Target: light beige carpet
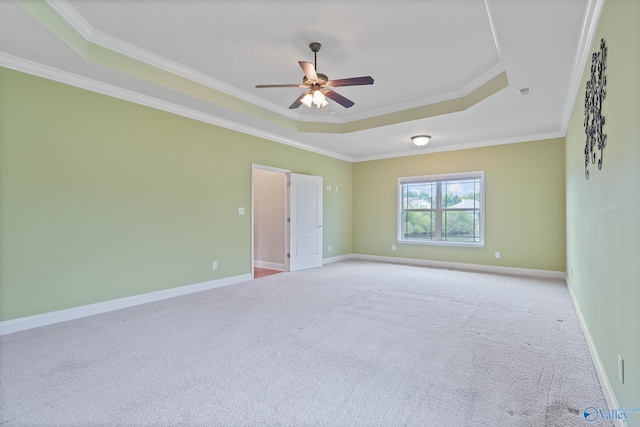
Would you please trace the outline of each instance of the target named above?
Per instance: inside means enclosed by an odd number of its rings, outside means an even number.
[[[584,409],[591,406],[605,408],[603,396],[564,283],[560,281],[494,275],[351,260],[297,273],[284,273],[248,282],[0,337],[0,424],[14,426],[76,425],[235,426],[585,426]]]

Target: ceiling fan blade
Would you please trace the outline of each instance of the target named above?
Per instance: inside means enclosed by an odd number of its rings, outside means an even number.
[[[313,81],[317,81],[318,77],[314,66],[312,63],[304,61],[299,61],[299,63],[304,72],[307,79]]]
[[[269,88],[288,87],[304,87],[303,85],[297,84],[273,84],[271,85],[257,85],[254,87],[259,88]]]
[[[301,106],[302,104],[301,100],[305,94],[303,94],[295,100],[289,107],[289,109],[295,109]]]
[[[374,83],[374,79],[370,76],[363,76],[361,77],[347,78],[343,79],[333,80],[330,82],[330,86],[335,87],[351,86],[362,85],[370,85]]]
[[[324,90],[324,95],[329,98],[343,106],[343,107],[348,108],[352,107],[355,104],[352,101],[337,93],[331,90],[326,90],[325,92]]]

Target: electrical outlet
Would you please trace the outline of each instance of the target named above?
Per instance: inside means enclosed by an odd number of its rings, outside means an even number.
[[[328,250],[329,252],[332,251],[332,246],[330,245],[328,245]]]
[[[331,185],[326,185],[326,189],[327,191],[331,191]]]
[[[391,248],[392,251],[396,251],[396,245],[392,245]]]
[[[217,261],[213,261],[212,264],[212,270],[216,270],[217,268]]]
[[[624,361],[621,355],[618,355],[618,373],[619,379],[622,384],[624,384]]]
[[[239,207],[238,210],[238,214],[241,215],[245,215],[245,208],[241,207]]]
[[[337,185],[335,188],[336,193],[337,192],[339,191],[339,187]]]
[[[495,258],[498,259],[501,257],[500,253],[501,252],[497,251],[495,253]]]

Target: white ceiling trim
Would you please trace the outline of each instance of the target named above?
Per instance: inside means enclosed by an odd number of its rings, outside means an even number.
[[[400,104],[390,108],[379,109],[366,114],[360,114],[352,117],[354,120],[368,118],[374,116],[397,112],[404,110],[447,101],[467,96],[468,95],[506,70],[502,62],[502,56],[488,0],[485,0],[485,5],[492,34],[494,42],[499,58],[499,62],[460,89],[438,95]]]
[[[447,101],[464,97],[468,95],[506,70],[502,63],[498,63],[469,83],[460,89],[426,98],[422,98],[416,100],[368,111],[358,114],[348,116],[349,121],[371,118],[382,115],[389,114],[410,109]]]
[[[290,131],[281,134],[273,127],[263,132],[255,122],[238,123],[229,119],[232,115],[217,113],[219,106],[212,104],[199,109],[188,104],[169,100],[160,95],[150,96],[133,89],[124,89],[33,62],[31,66],[25,66],[29,61],[0,52],[0,65],[77,87],[150,107],[305,150],[350,162],[355,162],[424,154],[559,137],[565,137],[573,109],[578,108],[581,101],[579,95],[585,66],[589,60],[591,48],[596,36],[596,31],[605,0],[583,0],[580,7],[583,12],[582,22],[580,16],[574,13],[573,29],[580,29],[579,40],[576,33],[571,39],[579,42],[564,51],[565,66],[571,66],[571,74],[565,73],[567,97],[556,101],[562,109],[560,117],[556,117],[552,125],[539,128],[545,131],[552,129],[550,133],[526,135],[519,135],[515,131],[510,138],[470,142],[475,137],[469,134],[457,139],[461,144],[440,148],[435,144],[425,149],[416,149],[407,145],[405,149],[387,154],[364,156],[339,154],[323,147],[304,144],[305,135],[297,136]],[[70,39],[81,56],[87,54],[82,48],[82,39],[89,45],[98,46],[156,68],[252,104],[274,112],[284,118],[305,121],[308,117],[254,95],[245,88],[238,89],[205,74],[189,68],[97,30],[73,7],[69,0],[45,0],[51,14],[58,14],[67,24],[66,30],[76,33]],[[502,53],[493,21],[501,3],[484,0],[492,33],[499,58],[498,63],[461,89],[447,93],[374,109],[342,118],[322,116],[314,117],[313,121],[343,123],[351,121],[355,117],[362,119],[427,105],[458,97],[492,76],[504,71]],[[16,65],[18,59],[23,65]]]
[[[573,65],[566,98],[561,121],[561,129],[565,136],[568,127],[582,81],[582,77],[585,67],[590,56],[590,51],[595,35],[600,17],[606,0],[589,0],[585,13],[580,38]]]
[[[261,98],[249,94],[209,76],[158,55],[145,50],[139,47],[97,30],[90,25],[79,12],[65,0],[47,0],[47,3],[87,41],[171,73],[251,103],[272,111],[282,114],[282,108]]]
[[[497,140],[486,140],[452,146],[407,150],[388,154],[359,157],[355,158],[301,143],[297,141],[205,113],[115,86],[64,71],[5,53],[0,51],[0,66],[40,77],[79,88],[174,114],[268,140],[352,163],[434,153],[460,150],[556,138],[565,136],[566,131],[561,131],[539,134],[524,135],[518,138],[509,138]]]
[[[217,126],[268,140],[341,160],[353,162],[353,158],[331,151],[311,146],[268,132],[257,129],[215,116],[132,91],[74,74],[5,53],[0,51],[0,66],[93,92],[127,101]]]
[[[87,40],[90,40],[95,30],[66,0],[46,0],[49,5],[83,37]]]
[[[205,74],[192,69],[95,29],[67,0],[46,0],[49,5],[87,41],[168,72],[211,88],[295,120],[307,120],[308,118],[292,110],[287,109],[229,85]],[[394,113],[409,109],[446,101],[466,96],[501,73],[505,70],[503,63],[499,62],[462,88],[437,95],[376,109],[345,117],[333,117],[329,116],[315,117],[314,121],[330,123],[346,123],[352,121],[371,118],[381,115]],[[489,20],[498,53],[500,55],[499,47],[492,21],[489,7],[485,0]]]
[[[564,132],[558,131],[545,133],[524,135],[517,138],[507,138],[496,140],[487,140],[463,144],[458,144],[450,146],[427,148],[416,148],[399,152],[377,156],[372,156],[358,157],[353,159],[354,163],[367,161],[378,160],[401,157],[412,156],[442,152],[455,151],[501,145],[559,138],[564,137]]]
[[[502,54],[495,27],[491,10],[489,3],[489,0],[485,0],[485,5],[487,12],[490,25],[495,45],[500,61],[502,61]]]

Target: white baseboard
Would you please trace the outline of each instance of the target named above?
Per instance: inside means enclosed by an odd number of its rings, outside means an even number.
[[[62,310],[0,322],[0,335],[2,335],[47,325],[94,315],[146,303],[170,298],[251,280],[251,273],[227,278],[138,295]],[[561,272],[482,265],[392,257],[357,254],[347,254],[323,259],[323,265],[350,259],[358,259],[441,268],[446,268],[494,273],[542,277],[560,279],[565,279],[565,274]],[[265,268],[285,269],[280,264],[264,263]],[[256,266],[260,266],[256,260]]]
[[[252,280],[251,273],[237,276],[163,290],[91,304],[77,307],[0,322],[0,335],[8,334],[38,327],[81,318],[151,302],[162,300],[184,295],[239,283]]]
[[[491,273],[549,278],[556,279],[565,279],[565,272],[543,270],[496,266],[464,263],[451,262],[404,258],[383,256],[379,256],[359,254],[351,254],[350,258],[385,262],[403,264],[415,265],[438,268],[443,268],[483,272]]]
[[[323,265],[346,260],[354,258],[354,254],[348,254],[346,255],[342,255],[323,259]]]
[[[264,261],[254,260],[254,267],[264,268],[282,271],[284,271],[285,267],[284,264]]]
[[[575,310],[588,348],[606,401],[609,410],[614,410],[620,408],[619,404],[600,358],[599,353],[588,328],[580,307],[571,287],[570,282],[568,277],[566,277],[568,291]],[[625,427],[627,424],[622,420],[616,419],[612,421],[616,427]]]

